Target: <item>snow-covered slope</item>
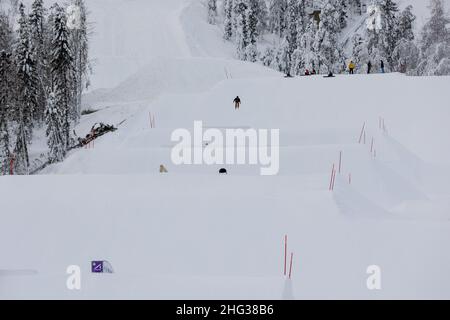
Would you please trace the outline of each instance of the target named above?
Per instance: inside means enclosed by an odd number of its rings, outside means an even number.
[[[260,66],[232,60],[222,48],[220,34],[202,23],[203,8],[199,1],[135,0],[113,0],[110,6],[123,9],[111,15],[122,16],[135,12],[133,25],[123,27],[126,46],[130,53],[148,50],[131,75],[132,67],[119,74],[108,57],[99,61],[98,78],[126,77],[111,89],[93,92],[86,96],[85,104],[100,111],[83,117],[76,130],[79,135],[86,134],[95,122],[121,124],[117,132],[101,137],[91,148],[73,151],[63,163],[49,167],[41,175],[30,177],[0,177],[2,204],[0,231],[0,298],[247,298],[282,298],[286,283],[283,274],[283,236],[289,234],[289,250],[294,253],[292,285],[294,298],[450,298],[450,231],[449,140],[448,77],[410,78],[398,74],[341,76],[330,79],[317,76],[286,79],[280,74]],[[277,176],[261,177],[258,165],[226,165],[228,176],[218,176],[218,169],[224,165],[173,165],[169,157],[174,143],[169,139],[176,128],[192,129],[194,120],[202,120],[205,127],[223,130],[227,128],[280,129],[280,171]],[[81,291],[66,290],[66,266],[74,264],[83,268]],[[366,286],[368,265],[379,265],[382,271],[382,291],[369,291]],[[110,275],[90,274],[90,260],[110,261],[116,272]],[[332,164],[337,165],[342,150],[342,164],[334,192],[328,191]],[[163,35],[152,29],[153,20],[171,30]],[[241,110],[235,111],[232,101],[237,94],[242,100]],[[130,37],[137,25],[144,29],[140,37]],[[364,121],[366,129],[365,141],[358,142]],[[159,164],[164,164],[170,173],[159,174]],[[379,128],[379,117],[385,118],[386,131]],[[150,128],[150,115],[155,116],[156,128]],[[99,10],[101,1],[93,1],[93,10]],[[17,198],[18,194],[26,196],[26,201]]]

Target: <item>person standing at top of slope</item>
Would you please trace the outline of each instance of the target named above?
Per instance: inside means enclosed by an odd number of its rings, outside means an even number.
[[[385,69],[384,62],[385,61],[381,60],[381,65],[380,63],[381,68],[381,72],[384,73],[385,73]]]
[[[235,110],[238,110],[240,107],[241,101],[238,95],[233,101],[235,105]]]
[[[367,66],[367,74],[370,74],[371,73],[372,65],[371,61],[369,59]]]
[[[350,61],[349,65],[348,66],[349,70],[349,74],[354,74],[354,70],[356,66],[355,65],[353,61]]]

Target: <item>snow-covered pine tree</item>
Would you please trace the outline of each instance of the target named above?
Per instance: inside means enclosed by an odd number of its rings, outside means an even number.
[[[72,5],[79,10],[79,19],[70,30],[70,46],[73,59],[73,82],[74,100],[73,105],[70,111],[70,117],[73,122],[78,122],[81,116],[81,99],[83,92],[89,85],[89,73],[90,69],[89,56],[89,36],[88,15],[84,0],[73,0]]]
[[[268,67],[272,66],[273,63],[275,58],[275,51],[273,47],[270,46],[265,49],[261,56],[261,61],[263,64],[263,65]]]
[[[34,60],[35,58],[35,65],[37,80],[37,95],[36,108],[33,119],[39,122],[43,121],[45,109],[46,97],[47,89],[50,85],[47,72],[48,62],[48,57],[45,45],[45,29],[46,25],[45,20],[45,11],[43,0],[34,0],[29,18],[31,46],[33,46],[35,53]]]
[[[393,69],[398,72],[410,74],[414,74],[419,62],[420,56],[420,51],[414,41],[403,38],[398,42],[396,47],[392,54],[393,62]]]
[[[387,62],[388,67],[393,65],[392,53],[397,45],[398,39],[399,41],[397,27],[398,29],[398,19],[397,14],[399,10],[397,4],[392,0],[380,0],[379,5],[381,13],[381,18],[382,28],[379,32],[379,50],[385,58]]]
[[[340,17],[338,11],[339,0],[328,0],[322,9],[320,16],[320,21],[314,44],[314,48],[317,53],[318,64],[317,68],[319,73],[338,72],[342,71],[343,61],[343,54],[338,42],[338,36],[341,29],[340,26]]]
[[[287,12],[288,6],[287,0],[270,0],[269,9],[269,15],[268,19],[269,31],[276,34],[280,37],[284,37],[287,26]]]
[[[413,13],[413,7],[410,5],[405,8],[401,13],[399,17],[398,25],[397,30],[398,36],[397,34],[398,39],[404,39],[409,40],[411,41],[415,39],[414,31],[413,29],[413,25],[416,19],[416,17]]]
[[[290,75],[291,67],[291,58],[289,54],[289,44],[286,38],[284,38],[281,43],[277,50],[275,57],[274,63],[274,67],[279,71],[284,73],[288,76]]]
[[[38,98],[38,85],[36,65],[34,58],[35,56],[35,51],[31,43],[28,17],[25,13],[25,8],[22,3],[19,8],[18,33],[18,38],[14,54],[16,62],[18,82],[17,86],[18,90],[17,95],[17,111],[19,126],[21,132],[18,132],[21,138],[24,133],[25,141],[30,144],[32,138],[33,122],[33,115],[36,111]],[[24,155],[23,158],[28,158],[28,155]],[[25,148],[20,149],[25,152]]]
[[[247,33],[247,45],[245,49],[246,50],[245,55],[247,60],[251,62],[256,62],[258,57],[257,41],[258,37],[258,18],[255,10],[249,5],[245,13],[246,17]]]
[[[11,25],[7,15],[4,12],[0,11],[0,50],[8,50],[11,46],[13,39],[13,33]]]
[[[292,71],[292,62],[293,54],[296,49],[298,45],[298,26],[300,18],[300,0],[288,0],[287,7],[287,18],[286,39],[288,48],[287,49],[286,56],[287,62],[286,60],[287,67],[286,71],[287,75],[291,75]]]
[[[216,24],[217,12],[217,0],[207,0],[208,18],[208,22],[213,25]]]
[[[51,92],[48,99],[46,109],[45,115],[47,142],[49,148],[49,152],[48,156],[50,163],[61,162],[65,157],[66,153],[65,142],[65,137],[64,128],[65,116],[60,107],[54,92]]]
[[[12,87],[10,79],[12,71],[12,64],[10,55],[4,50],[0,52],[0,175],[9,173],[10,159],[10,144],[8,122],[11,103],[11,93]]]
[[[430,0],[431,17],[423,27],[421,35],[422,37],[420,42],[422,51],[426,51],[426,49],[436,44],[445,42],[449,42],[450,33],[448,25],[450,24],[450,18],[446,15],[444,4],[442,0]]]
[[[317,32],[318,27],[317,22],[313,19],[309,19],[309,23],[307,25],[305,30],[301,33],[299,33],[298,48],[294,51],[293,60],[293,67],[296,74],[303,74],[307,68],[310,72],[318,66],[317,58],[317,52],[315,51],[314,44]]]
[[[369,58],[369,54],[367,48],[367,44],[365,40],[361,35],[357,34],[355,34],[352,38],[352,55],[351,59],[355,64],[355,65],[359,67],[354,71],[358,73],[367,72],[367,69],[362,67],[364,65],[368,65],[366,64],[370,61],[373,65],[373,63]]]
[[[233,36],[233,31],[234,9],[233,11],[234,5],[234,0],[224,0],[224,34],[223,36],[225,40],[230,40]]]
[[[392,54],[392,70],[404,73],[410,72],[417,67],[419,56],[419,51],[414,41],[415,37],[413,28],[413,24],[417,17],[412,13],[413,7],[408,5],[400,14],[397,29],[397,44]]]
[[[257,32],[258,36],[261,35],[267,30],[268,26],[268,10],[267,5],[265,0],[249,0],[248,4],[250,9],[252,10],[256,17],[257,21]]]
[[[248,21],[247,12],[248,6],[246,0],[235,0],[235,6],[234,10],[236,22],[236,47],[237,57],[242,60],[247,60],[247,46],[249,45],[248,26]]]
[[[339,16],[339,21],[340,29],[344,29],[347,25],[347,20],[349,15],[350,9],[349,1],[347,0],[341,0],[338,5],[337,7],[337,11]]]
[[[62,143],[65,150],[69,149],[70,141],[70,112],[72,104],[73,90],[73,62],[72,53],[69,46],[69,32],[67,29],[67,20],[65,10],[58,5],[53,6],[54,15],[53,38],[51,52],[51,62],[50,62],[53,81],[56,107],[63,120],[62,121]]]
[[[450,23],[450,19],[445,12],[444,4],[442,0],[430,0],[431,17],[424,26],[422,30],[420,43],[421,55],[419,64],[416,71],[417,75],[446,75],[450,74],[450,31],[448,26]]]

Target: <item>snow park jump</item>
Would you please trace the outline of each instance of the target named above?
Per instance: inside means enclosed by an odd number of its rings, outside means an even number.
[[[273,305],[273,319],[289,319],[286,311],[300,316],[299,300],[450,300],[450,107],[450,2],[443,0],[169,0],[0,0],[0,300],[149,300],[164,318],[174,317],[181,306],[179,318],[205,316],[231,318],[260,312]],[[175,305],[163,308],[160,300],[168,300]]]

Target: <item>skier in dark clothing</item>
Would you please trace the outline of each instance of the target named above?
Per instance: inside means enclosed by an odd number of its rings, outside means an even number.
[[[234,100],[233,103],[234,101],[235,106],[235,110],[238,110],[240,107],[241,101],[238,95]]]
[[[384,62],[385,61],[381,60],[381,72],[384,73],[385,73],[385,69]]]
[[[367,65],[367,73],[370,74],[371,73],[372,65],[371,61],[369,61]]]

